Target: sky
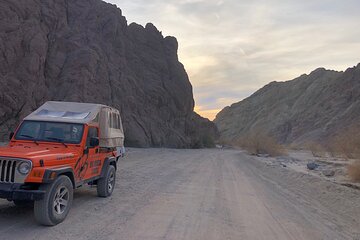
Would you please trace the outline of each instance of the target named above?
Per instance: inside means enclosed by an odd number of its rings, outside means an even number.
[[[121,9],[129,24],[135,22],[144,26],[148,22],[152,23],[166,36],[175,36],[179,43],[179,59],[184,65],[193,86],[195,109],[199,114],[212,120],[221,109],[249,96],[258,89],[272,81],[283,81],[292,79],[305,73],[309,73],[319,67],[341,71],[360,63],[360,1],[356,0],[251,0],[119,0],[105,0],[109,2],[115,4]]]

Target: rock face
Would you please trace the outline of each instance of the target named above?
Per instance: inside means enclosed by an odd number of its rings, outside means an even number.
[[[339,72],[327,70],[321,68],[314,71],[307,75],[303,75],[293,80],[285,82],[272,82],[256,92],[248,98],[242,101],[225,108],[219,113],[214,121],[218,127],[222,139],[228,141],[232,141],[237,138],[245,135],[254,130],[262,130],[274,136],[282,143],[295,143],[322,142],[328,139],[343,128],[359,122],[360,118],[360,64],[355,67],[347,69],[345,72]]]
[[[0,135],[3,141],[22,118],[48,100],[57,100],[102,103],[113,106],[121,111],[127,146],[184,147],[203,146],[202,140],[208,137],[212,139],[216,136],[216,127],[209,121],[202,118],[193,112],[194,104],[191,85],[183,66],[178,60],[177,53],[178,43],[174,37],[165,37],[150,23],[143,27],[134,23],[128,25],[120,10],[116,6],[97,0],[2,0],[0,10]]]

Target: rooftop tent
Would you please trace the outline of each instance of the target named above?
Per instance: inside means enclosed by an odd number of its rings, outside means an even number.
[[[102,108],[110,108],[106,106],[99,104],[80,103],[68,102],[62,102],[48,101],[26,117],[25,120],[53,121],[60,122],[85,123],[97,122],[97,117]]]
[[[103,147],[123,147],[124,145],[124,136],[122,124],[120,115],[118,110],[108,107],[102,107],[100,113],[99,117],[100,137],[100,146]]]
[[[95,124],[99,126],[100,132],[99,139],[101,147],[122,147],[124,142],[124,137],[120,114],[119,111],[111,107],[99,104],[68,102],[62,102],[48,101],[41,106],[25,118],[24,120],[41,121],[66,122],[72,123]]]

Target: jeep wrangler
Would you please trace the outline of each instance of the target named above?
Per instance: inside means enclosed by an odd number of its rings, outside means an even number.
[[[63,221],[69,213],[73,200],[74,189],[78,188],[86,184],[96,186],[98,197],[109,197],[115,188],[117,164],[119,158],[123,156],[124,150],[123,144],[124,138],[120,115],[118,110],[104,105],[96,104],[61,102],[47,102],[25,118],[17,128],[15,132],[10,134],[10,141],[8,145],[0,148],[0,197],[12,201],[17,205],[33,205],[35,218],[41,225],[53,226]]]

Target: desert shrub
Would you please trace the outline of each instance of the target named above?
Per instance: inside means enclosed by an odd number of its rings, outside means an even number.
[[[333,156],[342,157],[349,159],[355,159],[355,161],[348,165],[348,174],[351,180],[356,182],[360,182],[360,125],[352,125],[351,126],[337,133],[337,135],[330,140],[328,145],[329,147],[329,152],[331,152]]]
[[[297,151],[302,150],[307,148],[302,144],[295,143],[291,143],[285,146],[287,150],[288,149],[289,149]]]
[[[356,125],[353,125],[348,128],[340,132],[334,137],[331,139],[328,145],[329,152],[331,152],[333,156],[341,156],[350,159],[360,159],[360,126]]]
[[[202,143],[203,147],[207,148],[211,148],[215,147],[215,142],[213,138],[214,137],[212,137],[209,135],[204,135],[202,138]]]
[[[211,148],[215,147],[215,142],[212,136],[208,135],[204,135],[202,136],[201,136],[192,143],[191,147],[195,149],[204,148]]]
[[[315,157],[326,157],[327,155],[327,148],[322,145],[318,143],[312,142],[308,142],[310,143],[305,144],[305,148],[311,151],[312,155]]]
[[[236,145],[244,149],[249,152],[249,153],[254,155],[259,154],[268,154],[271,156],[275,156],[286,155],[286,151],[284,147],[277,142],[275,138],[269,135],[262,131],[255,131],[245,136],[240,138],[236,141]]]
[[[348,166],[348,173],[351,180],[355,182],[360,182],[360,162],[358,159],[357,161],[353,163]]]

